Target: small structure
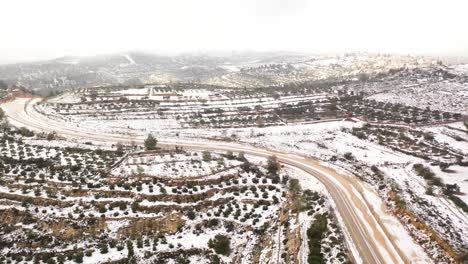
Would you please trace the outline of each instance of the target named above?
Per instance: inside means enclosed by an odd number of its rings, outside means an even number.
[[[460,188],[456,183],[454,184],[446,184],[446,188],[448,192],[454,193],[458,193],[460,192]]]

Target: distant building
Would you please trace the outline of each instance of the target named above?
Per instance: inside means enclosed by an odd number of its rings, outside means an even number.
[[[446,184],[446,187],[447,191],[451,192],[455,192],[456,193],[460,192],[460,187],[456,184]]]

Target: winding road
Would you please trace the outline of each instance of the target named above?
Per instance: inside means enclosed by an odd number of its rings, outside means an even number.
[[[160,139],[159,144],[166,146],[183,146],[184,148],[206,150],[243,152],[249,155],[264,157],[276,155],[279,161],[304,172],[316,178],[323,183],[334,202],[338,217],[344,229],[347,242],[356,263],[374,263],[378,264],[395,263],[424,263],[418,256],[410,255],[400,248],[403,245],[397,245],[394,238],[395,234],[390,234],[382,222],[362,194],[363,184],[354,176],[339,174],[335,171],[322,165],[318,161],[313,159],[266,149],[261,149],[246,145],[218,142],[194,142],[176,139]],[[34,106],[42,99],[38,98],[18,98],[13,101],[7,102],[1,105],[12,125],[20,127],[24,126],[33,130],[46,132],[55,131],[60,135],[71,138],[91,140],[105,143],[128,142],[142,143],[145,138],[123,135],[107,134],[94,131],[58,120],[50,118],[36,111]]]

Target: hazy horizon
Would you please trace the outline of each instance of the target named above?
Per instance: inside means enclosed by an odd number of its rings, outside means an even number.
[[[351,53],[362,54],[385,54],[407,56],[418,56],[438,58],[458,58],[464,61],[468,59],[468,56],[459,56],[448,54],[434,54],[400,53],[392,52],[394,53],[358,51],[324,52],[315,52],[317,53],[299,51],[277,50],[266,50],[262,51],[254,50],[226,50],[196,51],[174,52],[158,52],[138,50],[133,50],[129,51],[124,51],[109,53],[83,54],[82,55],[64,54],[60,56],[44,57],[20,60],[0,62],[0,65],[18,64],[44,62],[58,60],[68,58],[89,58],[111,56],[118,55],[122,56],[134,54],[144,54],[158,56],[176,57],[179,56],[211,56],[215,57],[220,56],[232,56],[238,54],[245,54],[252,53],[258,54],[273,53],[293,55],[295,54],[309,56],[319,55],[328,56],[337,56]]]
[[[1,24],[0,35],[5,40],[0,47],[0,64],[4,64],[44,60],[67,56],[88,56],[120,53],[128,51],[139,51],[157,54],[171,54],[209,52],[255,51],[259,52],[280,51],[311,53],[335,53],[358,52],[447,56],[468,56],[468,36],[467,32],[468,17],[463,14],[468,5],[465,1],[449,0],[441,4],[437,1],[406,1],[400,0],[377,3],[371,0],[343,1],[336,0],[328,1],[287,0],[225,1],[208,0],[194,1],[183,0],[161,1],[68,1],[48,0],[42,1],[20,0],[0,4],[4,12],[0,19]]]

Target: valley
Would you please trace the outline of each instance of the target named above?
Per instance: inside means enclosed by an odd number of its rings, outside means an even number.
[[[248,73],[266,79],[264,73],[279,71],[287,76],[284,84],[267,82],[235,85],[211,81],[88,86],[58,91],[56,95],[43,97],[13,85],[1,104],[2,118],[0,209],[1,213],[2,260],[6,263],[337,263],[462,263],[466,259],[468,230],[467,197],[468,134],[464,102],[458,94],[424,104],[412,104],[383,94],[418,93],[414,86],[401,82],[419,82],[420,88],[428,83],[453,87],[462,94],[466,84],[464,72],[445,74],[444,66],[425,60],[404,60],[398,57],[372,58],[380,63],[368,64],[369,57],[353,57],[332,62],[342,64],[342,72],[304,78],[286,68],[266,66],[245,69],[229,76]],[[401,85],[391,91],[387,88],[395,84]]]

